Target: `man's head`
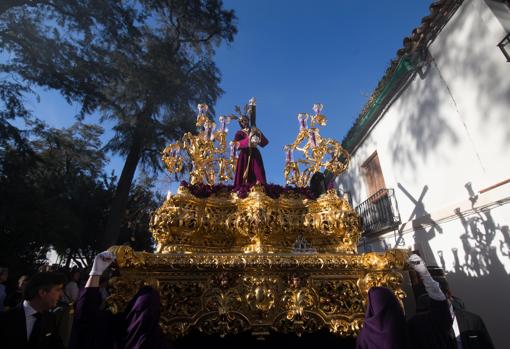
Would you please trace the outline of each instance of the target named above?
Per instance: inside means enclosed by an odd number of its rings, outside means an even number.
[[[38,311],[46,311],[55,307],[62,296],[63,292],[63,286],[66,278],[61,274],[48,272],[38,273],[31,277],[24,291],[24,298],[29,301]]]
[[[249,121],[247,117],[243,116],[242,115],[239,119],[239,124],[242,129],[250,127],[249,126]]]

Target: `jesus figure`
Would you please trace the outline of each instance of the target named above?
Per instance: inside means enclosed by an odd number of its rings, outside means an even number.
[[[257,147],[259,146],[264,147],[268,144],[268,141],[261,131],[254,125],[255,115],[254,101],[250,103],[252,123],[251,128],[249,118],[243,115],[239,119],[240,130],[236,132],[234,140],[237,142],[239,153],[234,181],[234,190],[238,189],[244,184],[250,185],[259,184],[266,184],[266,178],[265,171],[261,154]]]

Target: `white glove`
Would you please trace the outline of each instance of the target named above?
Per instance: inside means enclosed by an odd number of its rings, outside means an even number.
[[[437,301],[443,301],[447,298],[441,290],[438,282],[433,279],[428,270],[424,262],[421,257],[413,253],[408,259],[408,263],[420,276],[422,280],[425,287],[427,293],[430,298]]]
[[[428,270],[424,262],[420,256],[416,254],[412,254],[408,259],[407,261],[410,266],[418,273],[421,275],[425,274],[429,274]]]
[[[112,253],[108,251],[105,251],[100,253],[95,257],[92,268],[89,274],[91,276],[101,276],[103,273],[115,259],[115,257]]]

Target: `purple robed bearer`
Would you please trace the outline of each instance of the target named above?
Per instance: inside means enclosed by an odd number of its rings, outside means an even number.
[[[111,252],[105,251],[96,256],[90,275],[85,288],[81,293],[75,307],[75,314],[70,349],[166,349],[172,347],[164,335],[159,325],[161,306],[160,297],[157,291],[150,287],[142,287],[127,305],[123,313],[115,314],[101,309],[102,300],[99,287],[100,276],[115,258]]]
[[[403,310],[398,301],[391,290],[383,287],[374,287],[369,290],[368,297],[368,303],[363,328],[357,340],[357,349],[373,349],[377,348],[384,349],[398,349],[405,348],[406,325]]]
[[[152,348],[161,349],[170,347],[159,326],[160,309],[161,305],[159,295],[155,290],[149,287],[142,287],[129,303],[123,313],[115,315],[105,310],[99,310],[102,300],[98,287],[90,287],[83,290],[76,305],[73,333],[71,344],[71,349],[83,349],[88,348],[111,349],[117,348],[132,349]]]
[[[414,254],[408,258],[408,264],[417,274],[423,283],[430,302],[429,307],[426,311],[416,314],[406,321],[402,307],[400,303],[392,291],[384,287],[371,287],[368,292],[368,303],[363,327],[357,339],[356,349],[397,349],[401,348],[418,349],[457,349],[452,333],[452,327],[453,321],[449,306],[449,302],[436,281],[432,279],[423,260],[418,255]]]

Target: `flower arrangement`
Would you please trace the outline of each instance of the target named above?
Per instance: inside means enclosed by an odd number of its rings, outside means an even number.
[[[219,184],[211,185],[200,183],[193,185],[185,181],[181,181],[180,186],[187,188],[191,194],[199,198],[206,198],[217,194],[233,192],[235,188],[231,185]],[[307,187],[283,186],[275,184],[267,184],[263,185],[266,195],[276,200],[281,194],[296,194],[304,197],[308,199],[316,199],[316,195]],[[239,198],[246,198],[251,190],[252,185],[243,185],[235,191]]]

